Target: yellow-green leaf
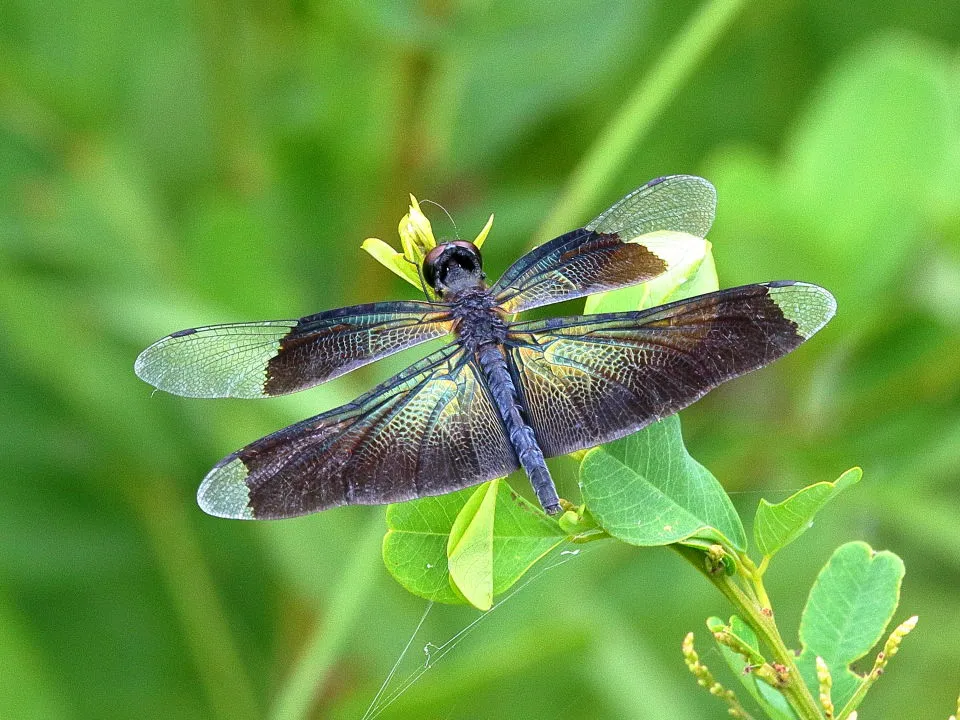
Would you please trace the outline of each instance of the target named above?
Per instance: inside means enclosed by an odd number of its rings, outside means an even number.
[[[802,489],[781,503],[773,504],[761,498],[754,522],[754,540],[761,553],[768,557],[773,555],[798,537],[811,526],[814,515],[834,497],[848,487],[858,482],[862,476],[862,469],[855,467],[843,473],[835,482],[820,482]]]
[[[364,240],[361,247],[379,262],[390,270],[416,287],[421,288],[421,282],[417,267],[405,258],[403,254],[397,251],[384,241],[377,238],[369,238]]]
[[[496,500],[500,482],[496,480],[479,486],[457,516],[449,534],[447,546],[448,569],[451,583],[470,603],[479,609],[486,610],[492,606],[493,592],[493,555],[494,549],[493,540]]]

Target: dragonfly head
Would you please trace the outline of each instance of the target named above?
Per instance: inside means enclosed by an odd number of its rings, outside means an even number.
[[[440,295],[450,291],[459,291],[481,286],[485,277],[482,271],[482,262],[479,250],[472,242],[458,240],[440,243],[427,254],[423,262],[423,276],[427,283]]]

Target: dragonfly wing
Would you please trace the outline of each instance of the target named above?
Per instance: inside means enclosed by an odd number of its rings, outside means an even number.
[[[501,307],[508,313],[516,313],[536,307],[577,298],[647,281],[706,252],[704,237],[712,222],[716,201],[714,187],[704,179],[691,176],[672,176],[655,180],[630,194],[586,226],[565,234],[534,249],[512,265],[492,288]],[[659,231],[670,231],[687,235],[664,235]]]
[[[643,311],[563,318],[512,324],[508,343],[525,409],[545,455],[556,456],[602,444],[624,436],[688,406],[720,383],[764,366],[790,352],[820,329],[834,315],[835,301],[827,291],[813,284],[777,282],[733,288]]]
[[[703,178],[687,175],[675,175],[655,179],[627,195],[587,225],[587,229],[605,233],[616,233],[624,237],[633,238],[648,233],[665,230],[687,233],[701,238],[706,237],[715,217],[716,201],[716,191],[712,184]]]
[[[161,390],[188,397],[220,397],[259,398],[295,392],[329,380],[378,359],[451,332],[452,322],[445,307],[423,302],[385,302],[348,307],[290,320],[214,325],[181,331],[165,337],[144,350],[136,360],[135,371],[139,377]]]
[[[197,493],[200,506],[210,514],[229,518],[272,519],[298,516],[341,505],[358,504],[382,504],[447,493],[486,480],[507,475],[519,466],[487,388],[474,364],[466,360],[458,345],[452,344],[398,374],[354,402],[289,427],[253,443],[222,460],[206,477]]]

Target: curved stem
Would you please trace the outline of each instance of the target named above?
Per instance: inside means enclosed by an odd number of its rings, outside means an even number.
[[[746,0],[708,0],[695,14],[675,39],[670,42],[649,74],[644,77],[601,133],[573,172],[562,195],[538,232],[537,242],[541,242],[576,225],[602,194],[607,183],[626,163],[630,154],[651,126],[715,45],[744,5]]]
[[[318,622],[280,692],[270,714],[271,720],[301,720],[310,716],[312,706],[331,668],[344,641],[352,630],[367,597],[374,587],[377,577],[376,547],[380,544],[384,530],[383,513],[377,513],[356,543],[351,558],[344,565],[342,579],[335,585],[338,589],[327,612]]]
[[[765,556],[758,567],[745,553],[740,553],[738,557],[746,571],[752,589],[762,608],[773,609],[762,581],[763,574],[765,573],[769,560],[769,556]]]

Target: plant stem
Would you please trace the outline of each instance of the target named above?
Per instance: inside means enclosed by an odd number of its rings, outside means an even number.
[[[743,552],[737,556],[743,566],[746,570],[750,585],[758,601],[763,608],[772,609],[770,601],[762,581],[762,577],[766,570],[769,560],[768,556],[764,557],[759,566],[755,565],[751,559]]]
[[[769,604],[752,598],[729,576],[723,573],[711,575],[704,566],[702,552],[674,544],[675,549],[707,578],[737,609],[739,614],[772,653],[772,661],[782,666],[786,671],[786,682],[780,690],[801,720],[824,720],[818,704],[803,681],[791,650],[784,644],[772,615],[765,614],[764,610],[770,611]],[[767,597],[760,578],[751,577],[750,581],[758,597]]]
[[[854,693],[837,716],[837,720],[844,720],[851,717],[869,690],[882,674],[890,660],[898,651],[902,640],[917,626],[918,618],[915,614],[897,626],[888,637],[881,651],[876,657],[873,668],[864,676]]]
[[[248,674],[234,640],[234,633],[204,558],[191,517],[175,491],[162,477],[154,476],[123,488],[124,494],[139,517],[151,544],[181,625],[184,639],[191,651],[198,675],[208,701],[210,716],[222,720],[255,719],[261,715]],[[116,476],[123,476],[123,471],[118,471]]]
[[[836,720],[847,720],[863,700],[867,692],[873,684],[870,680],[870,676],[862,679],[854,693],[843,708],[836,716]]]
[[[621,108],[602,131],[573,172],[561,197],[538,231],[537,242],[541,242],[574,226],[583,219],[582,215],[593,207],[609,181],[626,163],[629,156],[651,126],[714,46],[745,4],[745,0],[709,0],[695,14],[675,39],[670,42],[649,74],[640,81]]]
[[[351,558],[344,564],[342,577],[335,586],[338,590],[326,614],[318,622],[278,695],[270,716],[274,720],[301,720],[310,716],[312,706],[344,640],[352,629],[366,598],[374,586],[379,565],[375,560],[375,549],[379,546],[384,530],[383,513],[377,513],[356,543]]]

